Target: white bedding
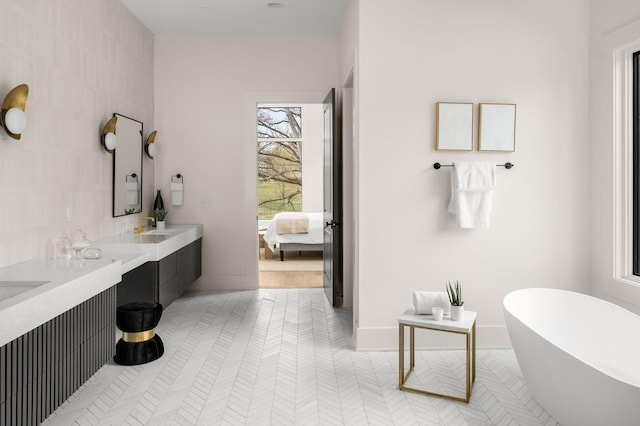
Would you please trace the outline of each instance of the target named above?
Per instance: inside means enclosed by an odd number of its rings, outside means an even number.
[[[277,213],[271,222],[264,236],[264,240],[270,248],[276,247],[279,248],[279,243],[323,244],[323,213],[307,213],[309,217],[309,232],[304,234],[277,234],[276,220],[281,213]]]

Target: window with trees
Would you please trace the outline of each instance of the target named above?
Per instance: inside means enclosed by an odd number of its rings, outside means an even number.
[[[258,185],[259,219],[272,219],[276,213],[286,211],[301,211],[302,207],[302,107],[266,106],[262,105],[257,108],[258,162]]]

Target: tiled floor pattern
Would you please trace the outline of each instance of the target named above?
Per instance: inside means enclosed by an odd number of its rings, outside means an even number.
[[[49,425],[146,425],[236,424],[311,425],[315,424],[384,425],[553,425],[557,424],[529,395],[512,350],[479,350],[476,383],[470,403],[466,404],[399,391],[397,387],[397,352],[355,352],[351,347],[351,310],[330,308],[321,289],[298,289],[188,294],[175,302],[166,310],[157,332],[165,341],[166,351],[161,359],[143,366],[127,367],[107,364],[43,423]],[[414,385],[455,393],[463,391],[464,351],[427,351],[418,353]]]

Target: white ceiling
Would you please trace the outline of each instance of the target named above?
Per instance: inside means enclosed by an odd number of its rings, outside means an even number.
[[[336,35],[339,31],[347,0],[120,0],[124,5],[145,25],[155,34],[178,33],[222,34],[235,35]],[[277,7],[269,7],[268,3],[279,3]]]

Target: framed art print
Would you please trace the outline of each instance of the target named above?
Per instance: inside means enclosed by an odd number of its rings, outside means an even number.
[[[516,104],[480,103],[479,108],[478,149],[481,151],[500,151],[511,152],[515,151],[515,130],[516,108]]]
[[[436,105],[436,150],[472,151],[473,147],[473,103],[456,103],[438,102]]]

